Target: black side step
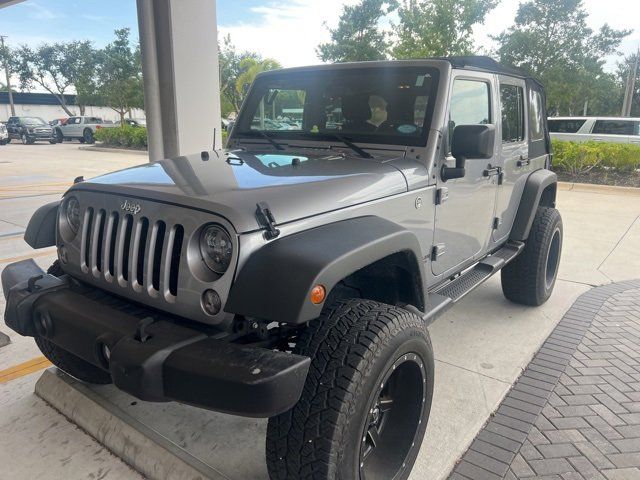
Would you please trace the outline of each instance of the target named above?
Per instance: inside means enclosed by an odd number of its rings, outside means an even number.
[[[420,312],[418,309],[410,308],[413,312],[418,314],[429,324],[433,322],[437,317],[472,291],[511,261],[521,252],[524,247],[524,242],[510,241],[498,250],[485,258],[464,273],[442,286],[430,292],[428,296],[429,302],[426,313]]]
[[[502,268],[519,254],[524,246],[524,242],[509,242],[502,248],[490,255],[486,257],[470,269],[442,287],[436,290],[435,293],[450,298],[454,303],[460,300],[477,287]]]

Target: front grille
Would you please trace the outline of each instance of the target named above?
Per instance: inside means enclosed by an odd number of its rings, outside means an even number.
[[[118,212],[89,207],[85,210],[81,237],[80,252],[81,269],[83,273],[116,284],[124,289],[130,288],[137,292],[145,292],[152,297],[161,297],[170,302],[174,302],[178,292],[178,280],[184,237],[184,227],[180,224],[168,224],[161,220],[150,221],[147,217],[134,217],[130,214],[122,215]]]

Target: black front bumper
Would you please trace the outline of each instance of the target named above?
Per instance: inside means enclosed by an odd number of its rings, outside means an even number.
[[[8,265],[2,273],[2,284],[7,303],[5,314],[5,323],[19,334],[29,336],[41,335],[61,348],[110,373],[114,383],[117,387],[143,400],[152,401],[176,401],[226,413],[254,417],[270,417],[286,411],[300,399],[310,362],[310,358],[267,349],[230,343],[209,336],[201,330],[187,327],[157,313],[142,319],[137,315],[123,310],[96,298],[96,291],[76,284],[65,276],[59,278],[45,274],[31,259]],[[110,353],[108,360],[105,355],[107,349]]]

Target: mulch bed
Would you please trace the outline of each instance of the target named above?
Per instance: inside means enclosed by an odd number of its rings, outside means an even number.
[[[611,171],[593,171],[587,174],[575,175],[560,171],[556,171],[559,180],[564,182],[575,183],[595,184],[628,187],[640,188],[640,173],[623,173]]]

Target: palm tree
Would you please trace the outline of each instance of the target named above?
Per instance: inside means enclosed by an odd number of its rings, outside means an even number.
[[[268,58],[263,60],[259,60],[254,58],[249,57],[243,59],[240,63],[240,67],[242,72],[237,78],[235,87],[241,98],[244,99],[251,85],[259,73],[266,71],[282,68],[280,64],[276,60]]]

